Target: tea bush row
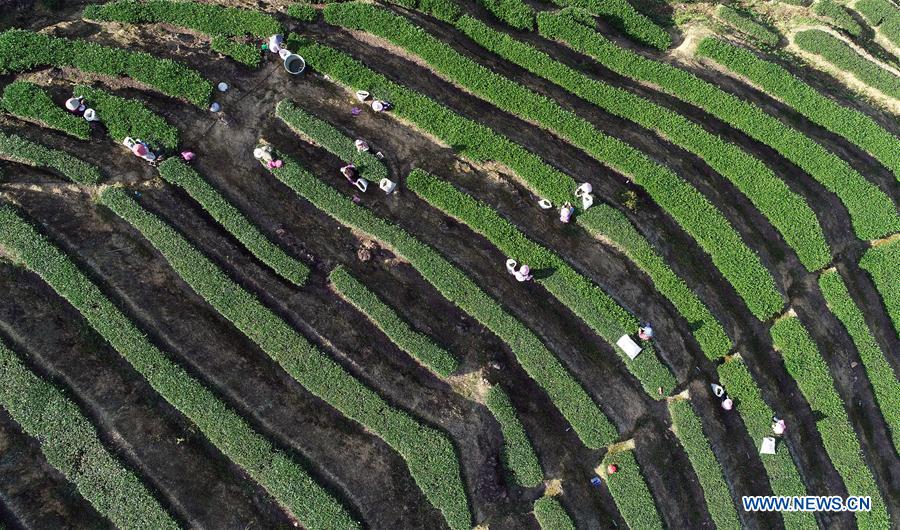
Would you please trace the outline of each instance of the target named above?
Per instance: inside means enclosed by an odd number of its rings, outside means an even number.
[[[764,401],[760,390],[740,356],[734,356],[718,366],[718,374],[722,385],[737,404],[737,409],[753,441],[759,447],[764,437],[772,435],[771,422],[774,412]],[[774,455],[759,455],[766,471],[773,493],[782,496],[806,496],[806,489],[799,472],[786,447],[782,446]],[[785,526],[788,530],[817,530],[816,520],[811,512],[782,512]]]
[[[374,293],[342,267],[337,267],[330,273],[329,278],[333,287],[338,294],[361,312],[395,344],[423,365],[443,378],[448,377],[459,368],[458,361],[447,351],[433,342],[429,337],[412,329],[409,324],[400,317],[395,310],[386,304]]]
[[[40,276],[45,282],[79,311],[95,331],[112,345],[148,382],[163,398],[195,424],[213,446],[243,469],[306,527],[328,529],[360,527],[340,503],[287,455],[274,447],[220,399],[150,342],[144,333],[109,300],[73,263],[70,258],[41,235],[8,206],[0,208],[0,242],[15,259]]]
[[[296,19],[302,22],[310,22],[314,21],[318,14],[318,11],[310,4],[302,2],[298,2],[290,5],[286,8],[286,14],[292,18]]]
[[[78,492],[117,528],[140,530],[148,527],[177,530],[179,526],[145,487],[137,476],[104,447],[94,427],[74,403],[53,385],[30,370],[16,355],[0,341],[0,404],[21,427],[24,432],[38,441],[42,452],[49,463],[74,485]]]
[[[836,270],[832,269],[820,275],[819,284],[829,309],[842,323],[850,335],[857,349],[883,416],[889,428],[896,448],[900,448],[900,394],[898,380],[889,361],[869,329],[861,310],[851,297],[843,280]]]
[[[639,12],[626,0],[552,0],[556,4],[563,7],[568,6],[582,8],[591,14],[609,20],[612,24],[620,29],[633,39],[641,43],[663,51],[669,48],[672,44],[671,37],[664,29]]]
[[[779,231],[807,267],[814,270],[822,267],[830,261],[829,249],[815,215],[802,196],[794,192],[763,163],[734,144],[726,141],[676,112],[627,91],[592,78],[558,61],[530,45],[490,28],[478,20],[465,16],[458,21],[457,28],[483,47],[543,78],[555,83],[576,95],[614,114],[653,130],[668,140],[703,159],[710,167],[733,183]]]
[[[647,82],[680,99],[703,109],[758,141],[771,147],[805,171],[827,189],[838,196],[850,214],[852,225],[858,237],[864,240],[875,239],[900,230],[900,219],[890,198],[841,159],[809,138],[753,105],[704,81],[685,70],[660,62],[651,60],[615,45],[592,29],[577,22],[577,13],[552,14],[545,12],[538,15],[539,30],[545,37],[562,41],[581,53],[588,55],[616,73],[641,82]]]
[[[75,95],[84,97],[88,105],[96,110],[99,118],[108,131],[109,135],[117,142],[121,142],[127,137],[143,140],[155,148],[163,147],[174,150],[178,145],[179,139],[179,131],[160,116],[148,108],[138,100],[119,97],[104,90],[84,85],[77,85],[74,91]]]
[[[836,391],[828,366],[807,331],[796,317],[785,317],[775,322],[771,328],[774,346],[781,354],[788,373],[795,381],[813,410],[825,417],[816,423],[826,452],[843,480],[848,491],[855,495],[871,497],[871,512],[856,512],[859,527],[870,528],[890,528],[890,519],[872,474],[862,456],[862,450],[840,397]]]
[[[709,512],[717,528],[740,528],[741,524],[724,475],[723,469],[712,451],[709,440],[704,433],[701,421],[692,408],[689,400],[670,400],[668,407],[672,419],[674,431],[685,451],[699,480]]]
[[[430,247],[422,243],[402,229],[374,215],[313,176],[295,162],[282,156],[285,162],[284,167],[271,170],[278,179],[316,207],[346,226],[364,233],[379,241],[408,262],[446,298],[484,325],[508,345],[524,369],[544,390],[584,443],[590,448],[600,448],[617,437],[616,430],[583,388],[531,331],[479,288],[470,278]]]
[[[774,97],[788,104],[812,121],[834,133],[842,136],[873,156],[894,173],[896,178],[900,181],[900,140],[863,113],[842,105],[825,96],[778,64],[761,59],[751,52],[716,38],[706,38],[698,45],[697,56],[707,57],[734,72],[745,77]]]
[[[361,152],[356,149],[354,141],[342,133],[329,123],[310,114],[289,100],[282,100],[276,106],[276,116],[280,118],[295,132],[311,140],[344,161],[353,163],[363,177],[372,182],[377,183],[383,178],[388,177],[388,171],[384,164],[370,151]]]
[[[28,82],[16,81],[5,86],[0,104],[9,113],[22,119],[33,121],[44,127],[60,131],[82,140],[87,140],[90,136],[90,124],[83,118],[67,111],[64,107],[54,102],[48,92],[40,86]]]
[[[98,184],[101,179],[101,174],[98,168],[62,151],[50,148],[18,136],[0,131],[0,158],[6,159],[35,167],[40,167],[53,169],[65,177],[79,184],[92,186]]]
[[[720,5],[716,12],[718,17],[732,27],[740,32],[745,34],[760,43],[770,46],[776,46],[780,40],[780,36],[770,29],[756,21],[746,14],[741,12],[730,6],[724,5]]]
[[[247,44],[235,41],[223,35],[213,35],[210,40],[210,47],[211,49],[231,58],[238,62],[253,68],[257,67],[261,61],[261,49],[254,44]]]
[[[119,0],[102,4],[87,5],[82,13],[85,19],[100,21],[111,21],[135,24],[146,23],[166,23],[195,30],[210,35],[242,36],[247,35],[263,38],[282,33],[282,26],[272,15],[258,11],[189,1],[149,0],[140,1],[132,0]]]
[[[221,225],[258,259],[284,278],[298,286],[302,286],[308,277],[309,267],[289,255],[276,244],[271,241],[237,208],[208,183],[201,175],[178,158],[170,158],[159,165],[159,172],[162,178],[171,184],[182,188],[196,201]]]
[[[842,40],[826,32],[814,28],[796,33],[794,37],[794,42],[800,49],[823,58],[826,62],[842,72],[848,72],[865,84],[893,98],[900,98],[900,78],[864,57]]]
[[[888,0],[859,0],[852,6],[856,11],[860,12],[873,27],[877,27],[879,32],[883,34],[886,38],[896,46],[900,46],[900,8],[893,4]]]
[[[165,222],[143,208],[121,188],[107,188],[100,196],[100,201],[141,233],[165,258],[170,265],[191,288],[266,353],[307,390],[384,440],[404,458],[416,483],[431,503],[441,511],[450,526],[455,529],[471,528],[471,517],[457,458],[453,444],[440,432],[418,422],[404,411],[392,407],[384,399],[353,376],[235,282]]]
[[[531,31],[534,27],[535,10],[522,0],[480,0],[481,4],[496,17],[515,29]]]
[[[541,483],[543,475],[537,456],[517,413],[507,394],[498,386],[492,386],[488,391],[485,397],[485,404],[500,424],[503,435],[504,444],[503,449],[503,462],[511,472],[516,483],[525,487],[533,487]]]
[[[199,72],[168,59],[161,59],[147,53],[109,47],[81,40],[62,38],[20,29],[11,29],[0,33],[0,74],[25,71],[41,67],[75,67],[83,72],[115,77],[125,76],[156,89],[167,96],[182,98],[203,108],[208,104],[213,87]]]
[[[874,246],[867,250],[859,262],[860,267],[868,272],[874,283],[881,297],[896,332],[900,335],[900,238]]]
[[[862,28],[849,12],[846,7],[832,0],[817,0],[813,7],[813,12],[818,15],[827,18],[832,25],[845,31],[851,35],[859,38],[862,34]]]
[[[549,275],[540,274],[534,279],[586,323],[613,347],[627,367],[641,383],[648,394],[655,397],[659,386],[667,396],[677,383],[674,377],[649,346],[633,361],[614,344],[622,335],[634,333],[638,326],[637,320],[589,279],[577,272],[555,253],[529,239],[514,225],[502,217],[491,207],[454,188],[451,184],[421,170],[414,170],[406,179],[407,187],[431,205],[461,222],[486,238],[502,252],[521,263],[526,263],[535,271],[549,271]]]
[[[363,30],[383,37],[419,56],[446,78],[506,111],[537,124],[583,150],[596,159],[629,176],[646,189],[658,204],[675,218],[710,254],[717,267],[732,284],[754,314],[764,319],[778,312],[784,303],[770,273],[764,268],[756,254],[745,245],[738,234],[719,211],[694,187],[628,144],[602,133],[587,122],[548,98],[533,92],[463,56],[406,19],[368,4],[330,4],[324,11],[327,23]]]
[[[575,530],[575,525],[559,501],[553,497],[545,495],[535,501],[533,509],[534,514],[542,530]]]
[[[600,465],[605,468],[610,464],[615,464],[618,468],[617,472],[606,477],[607,486],[624,520],[629,528],[645,530],[663,530],[662,521],[655,505],[651,494],[632,451],[628,450],[616,452],[608,451]]]

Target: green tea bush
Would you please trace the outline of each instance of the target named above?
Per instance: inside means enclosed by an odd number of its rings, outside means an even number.
[[[508,345],[524,369],[544,390],[584,443],[590,448],[600,448],[616,438],[616,430],[585,390],[542,343],[537,336],[483,291],[466,275],[430,247],[422,243],[400,228],[374,215],[368,210],[355,204],[351,200],[316,178],[295,162],[282,156],[284,167],[270,170],[278,179],[316,207],[346,226],[364,233],[377,240],[407,261],[446,298],[484,325]]]
[[[701,421],[692,408],[689,400],[671,400],[668,405],[673,424],[673,430],[684,448],[700,482],[709,512],[717,528],[740,528],[741,524],[722,468],[711,449],[709,441],[704,433]]]
[[[896,46],[900,46],[900,9],[888,0],[859,0],[852,5],[856,11],[860,12],[873,27],[877,27],[879,32],[883,34],[886,38]]]
[[[177,128],[171,125],[164,119],[137,100],[119,97],[104,90],[84,85],[77,85],[74,91],[75,95],[84,97],[88,105],[96,110],[99,118],[106,127],[110,136],[117,142],[121,142],[127,137],[143,140],[156,148],[163,147],[174,150],[178,145],[179,139],[179,132]]]
[[[64,107],[57,105],[43,87],[27,82],[18,81],[8,84],[4,89],[1,104],[4,110],[17,117],[37,122],[42,126],[60,131],[79,139],[86,140],[90,137],[90,124],[83,118],[67,111]]]
[[[448,377],[459,368],[458,361],[447,351],[433,342],[428,336],[414,330],[399,316],[395,310],[386,304],[374,293],[342,267],[337,267],[329,274],[329,279],[337,293],[360,311],[396,345],[405,352],[441,377]]]
[[[153,88],[168,96],[184,99],[201,107],[207,106],[213,89],[212,84],[201,76],[199,72],[168,59],[160,59],[149,54],[104,46],[90,42],[57,37],[20,29],[11,29],[0,33],[0,74],[25,71],[38,67],[74,67],[84,72],[115,77],[124,75]]]
[[[642,475],[632,450],[612,453],[608,451],[600,465],[604,468],[610,464],[615,464],[618,468],[617,472],[606,477],[607,486],[622,516],[629,528],[645,530],[663,530],[663,524],[648,487]]]
[[[0,207],[0,243],[13,258],[38,275],[55,291],[77,309],[95,331],[112,345],[148,382],[164,399],[196,425],[214,447],[243,469],[306,527],[319,529],[360,528],[343,506],[290,457],[276,448],[199,381],[193,377],[150,342],[144,333],[113,304],[92,281],[74,265],[70,258],[41,235],[9,206]],[[110,497],[110,501],[120,502],[118,498]],[[148,528],[146,520],[142,528]]]
[[[818,15],[827,18],[832,25],[845,31],[851,35],[858,37],[862,35],[862,28],[844,6],[832,0],[817,0],[813,7],[813,12]]]
[[[503,435],[504,444],[503,449],[503,462],[511,472],[516,483],[525,487],[533,487],[541,483],[543,476],[538,459],[516,411],[506,393],[498,386],[492,386],[488,391],[485,397],[485,404],[500,424]]]
[[[244,36],[249,35],[262,38],[283,32],[282,26],[272,15],[258,11],[187,1],[151,0],[142,1],[128,0],[119,0],[102,4],[87,5],[83,12],[83,18],[98,21],[114,21],[134,24],[147,23],[166,23],[195,30],[210,35]]]
[[[231,280],[224,272],[161,219],[144,209],[121,188],[107,188],[101,194],[100,201],[141,233],[163,256],[184,281],[224,317],[264,351],[308,391],[381,438],[404,458],[416,483],[432,504],[440,510],[451,528],[459,530],[471,528],[471,515],[454,446],[444,434],[418,422],[407,413],[391,406],[384,399],[320,350],[264,305],[253,295]]]
[[[814,28],[796,33],[794,37],[794,42],[800,49],[820,57],[837,69],[851,74],[865,84],[893,98],[900,98],[900,78],[859,54],[851,47],[840,39],[826,32]]]
[[[825,266],[830,260],[830,252],[815,214],[803,198],[794,192],[763,163],[734,144],[730,143],[677,113],[625,90],[596,80],[558,61],[530,45],[490,28],[478,20],[465,16],[458,21],[457,28],[483,47],[543,78],[555,83],[576,95],[614,114],[656,131],[666,139],[699,156],[713,169],[733,183],[779,231],[807,268],[814,270]]]
[[[588,55],[615,72],[638,81],[650,83],[678,98],[705,110],[714,116],[740,130],[759,142],[768,145],[809,174],[827,189],[838,196],[849,212],[854,230],[859,238],[864,240],[875,239],[900,230],[900,219],[890,198],[876,186],[866,180],[846,162],[801,133],[755,106],[700,79],[687,71],[662,62],[654,61],[617,46],[569,15],[544,12],[538,15],[539,30],[544,37],[560,40],[582,53]]]
[[[328,5],[324,11],[326,22],[351,28],[362,29],[383,37],[419,56],[446,78],[503,109],[541,126],[586,152],[596,159],[629,176],[648,191],[660,206],[673,216],[701,245],[710,255],[718,268],[732,284],[754,314],[763,320],[781,310],[783,300],[771,275],[760,262],[758,255],[746,246],[724,216],[698,190],[669,170],[626,143],[602,133],[585,120],[566,110],[549,98],[533,92],[463,56],[406,19],[368,4],[349,3]],[[573,185],[565,195],[569,200]]]
[[[707,38],[701,41],[697,49],[697,55],[709,58],[732,71],[747,78],[774,97],[788,104],[812,121],[845,138],[873,156],[894,173],[896,178],[900,181],[900,140],[863,113],[841,105],[820,93],[776,63],[765,61],[750,51],[740,48],[720,39]]]
[[[286,10],[287,15],[302,22],[311,22],[315,20],[318,15],[318,11],[314,7],[307,3],[299,2],[288,6]]]
[[[755,444],[759,447],[763,437],[772,436],[771,419],[774,413],[762,398],[761,392],[741,358],[736,356],[719,365],[718,370],[720,381],[728,393],[735,401],[737,410]],[[773,494],[783,496],[805,496],[807,492],[797,467],[791,458],[790,451],[783,447],[773,455],[759,455],[766,470]],[[817,530],[816,520],[811,512],[782,512],[786,529],[792,530]]]
[[[622,30],[630,37],[640,43],[662,50],[668,49],[672,44],[670,35],[661,27],[639,12],[626,0],[551,0],[556,4],[562,7],[568,6],[581,8],[592,14],[608,20],[615,26]]]
[[[891,241],[876,245],[866,251],[859,263],[860,267],[868,272],[874,283],[881,297],[896,332],[900,334],[900,239],[895,239]]]
[[[369,151],[359,152],[356,148],[353,140],[343,134],[330,124],[310,114],[289,100],[282,100],[276,106],[276,116],[280,118],[295,132],[310,139],[316,144],[321,146],[345,162],[351,162],[356,166],[361,176],[372,182],[377,183],[383,178],[388,177],[388,171],[384,164]]]
[[[719,18],[738,31],[747,35],[760,43],[770,46],[776,46],[781,38],[778,34],[767,27],[754,20],[750,16],[727,5],[720,5],[716,13]]]
[[[535,14],[534,10],[522,0],[480,0],[481,4],[496,17],[512,27],[521,30],[532,30],[534,27],[534,20]]]
[[[246,44],[235,41],[226,36],[220,35],[215,35],[211,37],[210,44],[211,49],[231,58],[238,62],[254,68],[260,64],[261,60],[261,49],[254,44]]]
[[[159,172],[162,178],[171,184],[182,188],[196,201],[222,226],[258,259],[284,278],[298,286],[302,286],[308,277],[309,269],[306,265],[292,257],[261,233],[257,227],[232,204],[216,190],[198,173],[178,158],[170,158],[159,165]]]
[[[820,275],[819,285],[830,310],[842,323],[852,338],[856,346],[876,398],[892,436],[895,447],[900,449],[900,394],[897,378],[890,363],[869,329],[861,310],[851,297],[844,282],[836,270],[832,269]]]
[[[642,270],[647,273],[656,289],[672,302],[677,311],[687,320],[701,348],[709,359],[714,360],[726,355],[732,347],[732,343],[722,326],[708,308],[676,273],[668,266],[664,260],[621,212],[606,204],[598,204],[579,216],[579,223],[592,235],[608,242],[625,254]]]
[[[657,389],[661,386],[664,395],[668,395],[676,384],[675,378],[649,346],[633,361],[615,343],[623,335],[632,333],[640,325],[636,319],[591,281],[577,272],[555,253],[529,239],[514,225],[502,217],[491,207],[454,188],[451,184],[421,170],[414,170],[406,179],[407,187],[434,207],[458,220],[486,238],[503,253],[522,263],[527,263],[534,271],[552,271],[549,275],[536,277],[535,281],[541,284],[556,298],[571,310],[612,346],[627,367],[641,383],[648,394],[657,398]]]
[[[36,167],[50,168],[58,172],[67,178],[79,184],[92,186],[100,183],[101,174],[98,168],[62,151],[54,149],[35,143],[16,135],[6,134],[0,131],[0,158],[6,159]]]
[[[462,14],[462,10],[459,3],[454,0],[419,0],[417,9],[438,19],[453,24]],[[398,0],[393,0],[394,3],[403,4]]]
[[[48,381],[43,380],[18,359],[4,344],[0,342],[0,404],[22,428],[24,432],[37,440],[47,461],[73,484],[81,495],[86,499],[117,528],[140,530],[150,528],[178,530],[179,526],[146,488],[135,474],[124,466],[101,442],[94,427],[74,403]]]
[[[542,530],[575,530],[575,525],[559,501],[552,497],[548,496],[544,496],[535,501],[533,510],[536,518]]]
[[[834,381],[815,343],[797,317],[785,317],[775,322],[771,328],[774,346],[781,354],[788,372],[795,381],[813,410],[824,415],[824,419],[818,420],[816,426],[821,436],[825,450],[843,480],[848,491],[855,495],[871,497],[872,507],[871,512],[856,512],[857,522],[861,528],[890,528],[890,519],[872,474],[862,457],[862,451],[841,399],[834,387]]]

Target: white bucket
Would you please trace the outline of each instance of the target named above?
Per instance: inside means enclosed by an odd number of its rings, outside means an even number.
[[[543,209],[549,209],[554,208],[552,204],[549,200],[545,199],[541,199],[538,201],[538,205]]]
[[[387,178],[382,178],[380,182],[379,187],[387,194],[391,193],[396,189],[397,183]]]
[[[305,60],[301,56],[294,54],[289,54],[284,60],[284,67],[287,72],[293,75],[301,74],[305,69],[306,65]]]
[[[368,183],[369,182],[362,178],[360,178],[356,180],[355,185],[360,191],[365,192],[366,192],[368,184]]]
[[[594,203],[594,199],[592,195],[586,193],[581,196],[583,209],[586,210],[590,208],[593,204]]]

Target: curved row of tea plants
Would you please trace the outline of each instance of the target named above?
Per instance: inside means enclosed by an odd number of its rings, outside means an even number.
[[[896,46],[900,46],[900,8],[893,4],[888,0],[858,0],[853,4],[853,8],[864,16],[866,20]]]
[[[530,152],[484,126],[462,117],[424,96],[389,81],[339,51],[317,44],[291,39],[291,46],[333,79],[353,89],[364,88],[389,94],[396,106],[391,113],[411,122],[458,149],[462,155],[478,160],[494,160],[502,163],[516,172],[523,184],[536,193],[560,203],[569,200],[576,183],[571,177],[551,167]],[[632,231],[612,216],[595,216],[591,213],[600,205],[594,207],[580,217],[580,223],[593,233],[610,233],[620,247],[629,249],[626,253],[654,278],[659,289],[672,298],[673,302],[691,323],[702,323],[695,331],[708,356],[715,358],[725,354],[731,348],[731,343],[721,326],[691,291],[665,264],[640,235]]]
[[[156,148],[161,146],[170,149],[174,149],[178,146],[179,138],[179,131],[160,116],[148,108],[138,100],[119,97],[104,90],[84,85],[76,85],[74,95],[84,97],[87,105],[97,111],[98,117],[106,128],[110,136],[117,142],[121,142],[127,137],[143,140]]]
[[[19,29],[11,29],[0,33],[0,74],[24,71],[40,67],[75,67],[83,72],[115,77],[124,75],[158,90],[165,95],[186,100],[200,107],[205,107],[209,102],[213,87],[199,72],[169,59],[161,59],[147,53],[109,47],[82,40],[70,39]]]
[[[663,51],[669,48],[672,44],[671,37],[665,29],[656,24],[647,17],[638,11],[626,0],[551,0],[556,4],[563,7],[568,6],[582,8],[593,15],[598,16],[611,22],[636,41]]]
[[[870,331],[860,308],[852,299],[842,278],[836,270],[831,269],[820,275],[819,284],[829,309],[840,320],[855,343],[881,412],[891,433],[895,448],[900,448],[900,394],[900,383],[887,357],[878,344]]]
[[[763,437],[771,436],[771,422],[774,412],[764,401],[760,390],[740,356],[734,356],[718,366],[718,374],[722,385],[738,404],[737,409],[752,439],[757,445],[761,444]],[[782,447],[773,454],[760,454],[759,456],[767,473],[773,494],[783,496],[806,496],[806,489],[799,472],[786,447]],[[809,512],[787,512],[782,512],[786,528],[790,530],[815,530],[817,526],[813,514]]]
[[[484,7],[496,17],[515,29],[531,31],[534,27],[535,10],[522,0],[478,0]]]
[[[308,277],[309,267],[289,255],[276,244],[269,240],[243,213],[216,190],[197,172],[178,158],[170,158],[159,165],[159,173],[164,180],[183,189],[196,201],[222,226],[258,259],[284,278],[298,286],[302,286]]]
[[[709,512],[717,528],[741,528],[740,520],[721,466],[711,449],[709,441],[703,431],[701,420],[693,410],[689,400],[683,399],[669,400],[668,408],[672,419],[674,431],[685,451],[699,480]]]
[[[329,279],[335,291],[344,299],[361,312],[385,334],[395,345],[442,378],[446,378],[458,369],[459,363],[451,354],[431,340],[428,336],[416,331],[398,315],[396,311],[385,303],[343,267],[339,266],[330,273]]]
[[[535,501],[533,509],[534,514],[542,530],[575,530],[575,526],[568,514],[558,500],[553,497],[545,495]]]
[[[388,177],[388,171],[384,164],[373,154],[369,151],[360,152],[356,149],[354,141],[336,129],[333,125],[310,114],[289,100],[282,100],[276,106],[276,116],[281,119],[295,132],[310,139],[314,143],[321,146],[345,162],[352,162],[363,177],[372,182],[377,183],[383,178]]]
[[[862,269],[866,270],[872,279],[881,297],[896,332],[900,335],[900,238],[896,238],[890,241],[879,244],[867,250],[860,260],[859,264]]]
[[[52,169],[69,179],[83,185],[98,185],[101,179],[101,174],[98,168],[62,151],[46,147],[16,135],[0,132],[0,158],[32,166]]]
[[[815,14],[827,18],[831,25],[843,30],[856,37],[862,36],[862,28],[859,24],[848,11],[846,7],[832,0],[817,0],[812,9]]]
[[[112,21],[136,24],[145,23],[167,23],[201,32],[212,37],[211,48],[242,63],[255,67],[259,64],[261,52],[255,43],[245,44],[233,41],[229,37],[249,35],[260,38],[282,33],[281,24],[271,15],[257,11],[186,1],[150,0],[145,1],[119,0],[101,5],[87,5],[83,12],[83,17],[88,20],[101,21]]]
[[[69,112],[62,106],[55,103],[45,89],[32,83],[21,81],[16,81],[7,85],[4,89],[0,105],[4,110],[21,119],[35,122],[41,126],[60,131],[82,140],[87,140],[90,136],[90,124],[80,116]]]
[[[734,184],[772,224],[781,233],[788,245],[794,249],[806,267],[813,270],[824,267],[831,259],[829,249],[815,215],[801,195],[795,193],[763,163],[734,144],[730,143],[677,113],[625,90],[594,79],[558,61],[528,44],[496,30],[473,18],[464,15],[457,23],[456,27],[481,46],[541,77],[555,83],[581,98],[615,115],[629,120],[655,131],[668,140],[703,159],[713,169]]]
[[[484,325],[508,345],[527,373],[542,387],[587,447],[599,448],[615,439],[617,435],[615,428],[583,388],[531,330],[507,312],[493,299],[484,292],[465,274],[430,247],[422,243],[402,229],[374,215],[368,210],[353,203],[351,199],[344,196],[312,175],[294,161],[282,156],[284,167],[271,170],[278,179],[316,207],[344,225],[369,235],[405,259],[446,298]]]
[[[544,12],[538,15],[539,32],[545,37],[561,41],[619,74],[643,82],[648,82],[679,99],[703,109],[758,141],[773,148],[790,161],[796,164],[830,191],[838,196],[849,212],[854,230],[860,239],[871,240],[900,230],[900,219],[890,198],[841,159],[798,131],[791,128],[754,105],[734,96],[682,69],[650,59],[615,45],[592,29],[578,22],[577,16]]]
[[[332,24],[363,30],[385,38],[422,58],[445,78],[504,110],[540,125],[598,160],[627,175],[647,190],[657,203],[678,221],[701,245],[710,255],[717,267],[731,283],[753,313],[763,320],[775,314],[783,307],[783,297],[776,287],[774,279],[760,261],[759,256],[747,247],[725,217],[693,186],[631,146],[615,138],[603,134],[588,122],[546,97],[536,93],[468,59],[404,18],[368,4],[348,3],[328,5],[324,11],[326,21]]]
[[[146,488],[137,476],[104,447],[94,427],[73,402],[49,382],[36,375],[4,344],[0,341],[0,404],[21,427],[25,433],[37,440],[47,461],[73,484],[81,495],[118,528],[140,530],[150,527],[177,530],[179,526]]]
[[[143,208],[121,188],[107,188],[100,195],[100,202],[134,227],[158,250],[177,273],[191,288],[274,360],[302,386],[346,416],[381,438],[404,458],[416,483],[431,503],[441,511],[450,526],[455,529],[471,528],[471,516],[456,453],[452,443],[440,432],[418,422],[407,413],[391,406],[377,393],[369,388],[320,350],[264,305],[257,298],[234,282],[219,268],[166,223]]]
[[[730,350],[733,344],[722,326],[707,307],[681,278],[667,265],[665,261],[653,248],[649,242],[630,222],[621,212],[606,204],[598,204],[579,216],[579,222],[589,234],[609,243],[627,256],[642,270],[649,276],[655,289],[665,296],[688,322],[701,348],[709,359],[714,360],[726,355]]]
[[[895,177],[900,181],[900,140],[863,113],[842,105],[823,95],[776,63],[763,60],[750,51],[716,38],[706,38],[698,45],[697,56],[707,57],[734,72],[745,77],[774,97],[791,106],[812,121],[845,138],[873,156],[894,173]]]
[[[728,5],[720,5],[716,12],[717,16],[728,25],[758,42],[769,46],[773,46],[777,45],[780,39],[779,35],[765,26],[754,20],[749,16]]]
[[[770,329],[775,348],[781,353],[788,373],[795,381],[813,410],[823,414],[825,418],[817,421],[816,426],[821,436],[825,450],[844,482],[848,491],[855,495],[871,497],[871,512],[856,512],[856,518],[861,528],[890,528],[890,518],[873,476],[862,457],[862,449],[851,425],[842,401],[834,386],[834,381],[816,345],[797,317],[789,316],[776,321]]]
[[[849,73],[865,84],[893,98],[900,98],[900,77],[886,70],[879,65],[864,57],[842,40],[827,32],[815,29],[810,29],[798,32],[794,35],[793,42],[801,49],[807,52],[820,57],[835,68],[843,72]]]
[[[678,382],[649,345],[636,359],[631,360],[615,343],[623,335],[632,333],[638,326],[638,320],[589,279],[576,271],[555,253],[529,239],[514,225],[502,217],[491,207],[456,189],[449,183],[419,169],[410,173],[406,180],[407,187],[432,206],[461,222],[483,236],[502,252],[521,263],[526,263],[535,271],[553,271],[548,275],[539,275],[534,279],[580,318],[611,345],[650,396],[657,397],[657,389],[661,387],[664,395],[668,395]]]
[[[609,450],[601,462],[600,467],[605,470],[609,464],[615,464],[618,468],[617,472],[611,475],[604,473],[607,486],[622,516],[629,528],[645,530],[663,530],[663,524],[659,513],[655,505],[650,491],[643,477],[632,450],[618,451]]]
[[[360,311],[399,348],[444,379],[458,369],[458,362],[450,353],[436,344],[427,336],[414,330],[395,311],[344,268],[340,265],[330,273],[329,278],[335,291]],[[485,404],[500,424],[503,433],[504,447],[503,452],[504,462],[518,484],[531,487],[540,483],[543,476],[539,463],[522,425],[508,397],[499,387],[492,386],[486,395]]]
[[[164,399],[196,425],[214,447],[242,468],[306,527],[326,529],[360,527],[342,505],[289,456],[274,447],[231,408],[150,342],[146,335],[107,298],[98,287],[81,272],[68,257],[34,229],[9,207],[0,207],[0,242],[13,258],[37,274],[55,291],[80,312],[94,330],[107,341],[133,366]]]

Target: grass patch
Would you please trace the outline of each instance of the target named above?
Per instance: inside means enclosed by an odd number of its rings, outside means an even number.
[[[90,124],[80,116],[69,112],[63,107],[55,103],[45,89],[32,83],[21,81],[15,81],[5,86],[0,104],[4,110],[17,117],[26,120],[33,121],[44,127],[60,131],[82,140],[87,140],[90,136]]]
[[[53,169],[72,181],[84,185],[98,185],[101,179],[101,174],[98,168],[62,151],[54,149],[35,143],[16,135],[6,134],[0,131],[0,157],[5,159],[35,167]]]
[[[145,106],[138,100],[122,98],[103,90],[84,85],[79,85],[75,87],[74,93],[85,98],[89,106],[96,110],[100,119],[114,140],[121,143],[125,137],[139,138],[157,148],[161,146],[170,149],[175,149],[179,141],[179,131],[160,116]]]
[[[539,30],[545,37],[562,41],[578,51],[590,56],[608,68],[622,75],[641,82],[647,82],[684,101],[703,109],[758,141],[771,147],[806,172],[827,189],[838,196],[849,212],[854,230],[859,238],[865,240],[875,239],[900,230],[900,219],[890,198],[841,159],[798,131],[791,128],[754,105],[732,95],[686,71],[664,63],[651,60],[617,46],[571,16],[564,14],[559,15],[545,12],[538,15]]]
[[[139,530],[150,528],[175,530],[180,528],[131,470],[127,469],[101,442],[94,427],[74,403],[48,381],[42,379],[22,363],[16,355],[0,341],[0,404],[22,428],[24,432],[37,440],[46,459],[55,468],[104,516],[118,528]]]
[[[880,295],[892,322],[896,332],[900,334],[900,239],[895,239],[894,241],[875,246],[867,250],[859,262],[860,267],[868,272],[874,283],[876,288]]]
[[[813,29],[797,32],[794,37],[794,43],[801,49],[807,52],[820,57],[837,69],[851,74],[865,84],[893,98],[900,98],[900,78],[864,57],[847,44],[838,38],[824,31]]]
[[[197,172],[178,158],[170,158],[159,165],[159,172],[164,180],[183,189],[196,201],[222,226],[258,259],[284,278],[298,286],[302,286],[308,277],[309,267],[289,255],[276,244],[272,242],[237,208],[216,190]]]
[[[165,400],[191,420],[215,447],[244,470],[285,508],[297,517],[305,527],[322,529],[359,527],[342,505],[286,454],[276,449],[221,400],[151,343],[143,333],[74,265],[70,259],[26,222],[9,206],[0,207],[0,242],[12,258],[40,276],[49,286],[78,310],[94,330],[112,345],[148,382]]]
[[[450,526],[455,529],[471,528],[471,516],[453,443],[441,433],[418,422],[405,412],[391,406],[380,396],[346,371],[235,282],[165,222],[144,209],[121,188],[108,188],[100,195],[100,201],[141,233],[163,256],[184,281],[224,317],[256,344],[307,390],[384,440],[404,458],[416,483],[431,503],[441,511]]]
[[[421,170],[415,170],[407,176],[406,186],[434,207],[462,222],[486,238],[502,252],[522,263],[526,263],[535,271],[550,271],[546,276],[538,275],[536,281],[545,287],[551,294],[572,311],[613,347],[627,367],[641,383],[648,394],[657,399],[657,389],[662,386],[664,395],[669,394],[676,384],[675,379],[650,346],[633,361],[614,344],[620,337],[637,329],[638,321],[589,279],[577,272],[555,253],[529,239],[514,225],[502,217],[491,207],[454,188],[451,184]]]
[[[850,495],[871,496],[872,508],[871,512],[857,512],[856,516],[859,526],[865,528],[890,528],[890,519],[871,472],[862,457],[862,450],[849,420],[841,399],[834,387],[834,383],[827,366],[816,345],[797,317],[786,317],[777,321],[771,329],[774,346],[781,354],[788,372],[797,383],[801,391],[813,410],[824,415],[824,419],[817,421],[816,426],[821,436],[825,450],[843,480]]]

